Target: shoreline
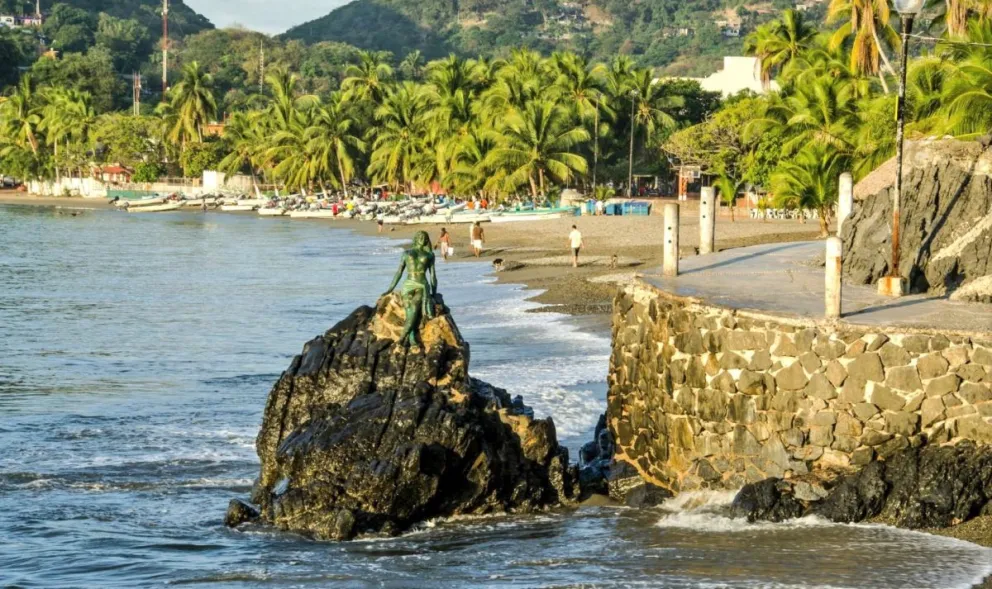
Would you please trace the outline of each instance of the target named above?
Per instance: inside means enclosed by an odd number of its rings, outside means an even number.
[[[645,217],[583,217],[493,225],[485,224],[487,243],[480,259],[468,254],[468,226],[449,225],[456,253],[451,263],[504,261],[507,266],[521,265],[513,270],[492,273],[498,283],[520,284],[525,290],[536,292],[526,299],[542,305],[529,312],[555,312],[579,318],[580,328],[602,335],[611,334],[612,301],[617,286],[650,268],[660,266],[662,249],[661,234],[663,219],[658,216]],[[732,223],[728,216],[720,216],[717,227],[717,250],[760,244],[818,239],[818,227],[793,221],[766,222],[744,218]],[[361,235],[408,241],[417,231],[427,231],[435,241],[442,225],[386,226],[381,234],[373,222],[350,220],[302,220],[351,230]],[[115,209],[103,199],[37,197],[11,191],[0,191],[0,205],[20,205],[105,210]],[[954,538],[992,549],[992,516],[982,516],[955,527],[920,531]],[[690,201],[684,207],[681,241],[684,256],[693,255],[698,241],[698,224],[693,214],[699,205]],[[580,268],[572,268],[566,241],[572,223],[577,225],[588,242],[580,257]],[[612,256],[618,256],[620,267],[615,269],[608,267]],[[985,589],[992,589],[991,576],[977,586]],[[275,219],[271,222],[289,222],[284,219]]]

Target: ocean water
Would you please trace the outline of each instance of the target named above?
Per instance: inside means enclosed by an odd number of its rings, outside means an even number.
[[[788,524],[751,526],[722,516],[730,494],[681,497],[656,510],[587,508],[530,516],[496,517],[429,522],[400,537],[325,544],[266,529],[228,530],[221,524],[229,498],[246,495],[257,470],[254,441],[268,389],[305,342],[383,291],[397,268],[399,244],[319,223],[215,214],[183,213],[140,216],[115,212],[0,206],[0,539],[0,587],[142,587],[168,585],[232,587],[970,587],[992,572],[992,551],[962,542],[876,526],[844,526],[808,519]],[[472,349],[472,374],[523,396],[539,415],[553,415],[561,438],[573,451],[588,437],[604,405],[609,335],[580,329],[566,316],[526,313],[533,306],[519,287],[494,284],[484,264],[439,264],[440,287]]]

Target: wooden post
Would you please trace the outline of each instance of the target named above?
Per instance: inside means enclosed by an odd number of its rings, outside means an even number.
[[[679,235],[680,213],[680,205],[676,203],[666,203],[664,213],[664,250],[663,275],[667,277],[674,277],[678,276],[679,270]]]
[[[700,255],[712,254],[715,250],[715,229],[716,199],[714,187],[703,187],[701,191],[700,210],[700,242],[699,251]]]
[[[838,237],[829,237],[826,242],[825,289],[825,314],[828,319],[837,319],[841,317],[842,297],[842,240]]]

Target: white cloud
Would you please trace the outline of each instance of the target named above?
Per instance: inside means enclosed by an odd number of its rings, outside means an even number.
[[[251,29],[271,34],[281,33],[293,26],[324,16],[334,9],[347,3],[352,0],[184,0],[188,6],[207,17],[218,27],[223,27],[239,24]]]

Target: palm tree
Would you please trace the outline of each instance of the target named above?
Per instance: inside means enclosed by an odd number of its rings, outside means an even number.
[[[821,77],[828,76],[851,86],[855,98],[867,97],[873,90],[871,79],[852,67],[847,53],[844,48],[833,46],[826,35],[818,35],[808,49],[793,59],[781,70],[780,77],[786,86],[799,87],[804,86]],[[879,79],[885,93],[888,94],[888,86],[883,75]]]
[[[555,82],[558,98],[573,109],[574,116],[593,129],[593,167],[592,176],[593,186],[597,184],[601,122],[603,118],[612,118],[615,114],[605,97],[605,84],[606,68],[601,64],[590,66],[585,59],[572,53],[560,53],[552,56],[555,69],[558,73]]]
[[[495,176],[488,173],[485,167],[485,163],[490,153],[498,146],[499,136],[495,131],[478,127],[474,127],[458,141],[449,171],[443,180],[444,184],[463,194],[483,193],[489,190],[495,192],[499,182],[489,184]]]
[[[307,129],[304,135],[307,142],[307,149],[316,159],[316,174],[320,177],[328,177],[333,185],[340,183],[339,187],[347,194],[347,188],[355,172],[355,153],[365,153],[366,145],[356,134],[357,122],[353,119],[341,94],[336,93],[331,95],[327,103],[317,108],[312,126]]]
[[[378,125],[375,132],[369,169],[369,175],[376,181],[389,183],[393,185],[408,185],[412,191],[416,175],[416,166],[421,156],[423,132],[423,115],[426,103],[425,97],[421,89],[411,82],[405,82],[388,91],[379,107],[375,110],[375,119]]]
[[[979,22],[992,20],[992,4],[985,0],[929,0],[926,7],[928,11],[937,12],[934,22],[943,20],[946,26],[947,33],[952,37],[964,37],[968,32],[968,24],[974,20]]]
[[[772,177],[772,189],[775,196],[776,206],[818,211],[821,238],[829,235],[829,218],[838,196],[840,175],[848,168],[849,159],[846,155],[830,146],[824,145],[813,145],[805,147],[793,160],[784,160],[778,167]]]
[[[857,104],[852,86],[829,76],[822,76],[794,89],[794,93],[788,96],[774,94],[769,97],[765,107],[765,112],[746,127],[744,135],[747,140],[755,140],[763,133],[770,132],[785,138],[781,152],[784,157],[792,156],[805,146],[812,144],[826,146],[850,153],[853,148],[853,133],[858,127]]]
[[[320,181],[320,166],[315,149],[306,139],[305,132],[314,123],[316,106],[299,111],[295,124],[284,130],[277,131],[271,139],[270,145],[266,151],[266,157],[270,165],[273,165],[272,172],[275,177],[283,182],[288,190],[304,188],[313,188],[315,182]]]
[[[0,123],[3,127],[3,133],[18,147],[31,150],[33,155],[38,155],[39,143],[37,132],[42,119],[38,111],[38,104],[39,97],[35,91],[35,87],[31,74],[25,74],[14,89],[12,94],[2,103],[3,109],[3,115],[0,119]]]
[[[589,133],[582,127],[573,124],[567,111],[549,100],[536,100],[529,104],[524,110],[513,112],[500,130],[502,134],[500,145],[488,155],[486,167],[505,170],[507,187],[516,187],[529,184],[532,196],[536,199],[545,193],[548,179],[564,183],[571,179],[574,173],[586,173],[588,166],[586,160],[571,150],[589,139]]]
[[[670,93],[668,85],[661,83],[656,83],[653,72],[649,69],[637,70],[630,82],[632,89],[636,93],[634,121],[638,128],[645,129],[647,138],[652,137],[656,132],[674,129],[677,125],[674,112],[685,104],[684,97]]]
[[[379,103],[383,98],[387,87],[393,76],[392,67],[386,63],[380,54],[368,51],[364,51],[359,54],[359,63],[349,65],[345,71],[345,77],[341,85],[346,100],[359,102],[368,101]]]
[[[215,117],[217,110],[216,101],[212,91],[213,79],[197,62],[194,61],[184,66],[181,81],[169,90],[168,101],[175,116],[174,126],[169,132],[169,139],[181,145],[183,150],[188,142],[193,141],[202,142],[202,128]]]
[[[82,146],[88,142],[89,130],[96,116],[88,93],[59,87],[50,87],[45,92],[45,105],[42,109],[43,117],[38,128],[45,132],[46,144],[53,146],[56,177],[60,177],[60,163],[59,147],[64,144],[63,159],[67,158],[71,145]]]
[[[846,19],[840,28],[832,35],[831,42],[832,47],[839,47],[851,40],[850,56],[852,69],[866,75],[880,75],[880,61],[884,63],[890,74],[896,75],[885,52],[884,44],[897,49],[900,45],[899,35],[891,25],[890,0],[831,0],[828,9],[828,22],[835,22],[842,19]]]
[[[745,39],[745,54],[759,57],[762,81],[766,88],[770,85],[773,72],[780,72],[805,52],[812,48],[817,35],[816,29],[805,22],[801,13],[789,9],[784,12],[781,19],[759,26],[756,31]]]
[[[219,165],[219,171],[229,175],[233,175],[241,173],[243,169],[248,168],[252,177],[253,186],[258,191],[257,172],[264,160],[265,142],[264,129],[262,123],[262,113],[257,111],[246,113],[242,112],[234,113],[226,125],[224,131],[224,138],[231,147],[229,152]]]
[[[738,180],[727,174],[721,174],[715,182],[714,185],[719,192],[721,201],[728,206],[731,214],[731,221],[735,223],[735,212],[737,196],[740,192],[744,181]]]

